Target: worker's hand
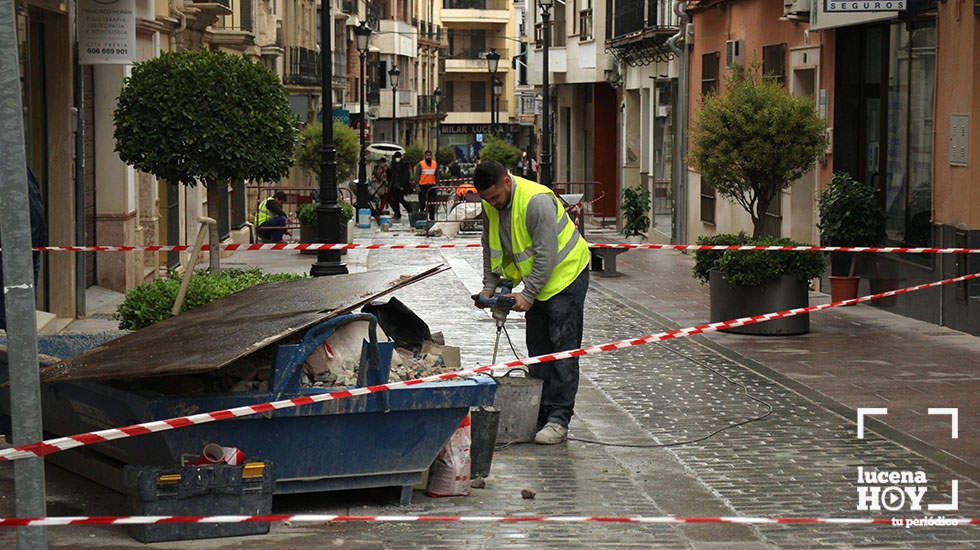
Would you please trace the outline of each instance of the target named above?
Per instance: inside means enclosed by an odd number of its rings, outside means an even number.
[[[515,300],[515,304],[512,308],[513,311],[522,312],[528,311],[531,307],[532,303],[527,300],[522,294],[518,293],[512,293],[503,296],[506,298],[510,298]]]
[[[482,290],[478,296],[486,298],[490,298],[493,294],[493,290]],[[478,299],[474,298],[474,306],[481,309],[485,309],[487,306],[480,302]]]

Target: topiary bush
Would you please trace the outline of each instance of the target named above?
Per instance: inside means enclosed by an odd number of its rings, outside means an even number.
[[[414,168],[422,159],[424,156],[424,148],[418,143],[414,143],[407,148],[406,148],[403,156],[403,160],[410,168]]]
[[[712,251],[698,250],[695,255],[694,276],[703,284],[709,282],[711,270],[719,270],[728,283],[740,286],[761,286],[777,280],[784,274],[792,275],[803,282],[821,276],[826,267],[825,258],[818,252],[778,252],[725,250],[727,251]],[[737,234],[720,234],[700,237],[697,241],[697,245],[722,245],[799,246],[803,244],[784,238],[767,237],[759,238],[751,238],[744,233]]]
[[[829,246],[877,246],[885,239],[886,213],[882,207],[878,194],[873,185],[855,180],[846,172],[836,172],[827,187],[822,191],[819,198],[820,220],[818,224],[823,244]]]
[[[520,149],[513,145],[499,138],[491,137],[480,151],[479,157],[481,161],[495,161],[499,162],[507,168],[512,169],[520,159],[521,153]]]
[[[135,65],[119,96],[114,116],[116,150],[122,160],[138,169],[173,183],[193,186],[201,182],[211,190],[230,183],[250,180],[259,182],[276,181],[285,176],[292,163],[296,134],[296,119],[292,112],[286,91],[278,77],[262,65],[242,56],[201,50],[163,54]],[[211,217],[218,219],[218,201],[208,200],[208,210]]]
[[[730,77],[725,95],[704,96],[696,125],[691,130],[692,149],[688,157],[690,165],[699,171],[704,181],[710,182],[721,195],[743,208],[750,216],[754,227],[753,237],[763,236],[765,214],[774,200],[779,200],[779,193],[807,172],[826,147],[825,124],[815,111],[813,99],[792,95],[780,84],[762,79],[750,71],[736,69]]]
[[[352,128],[338,121],[333,121],[334,142],[336,153],[336,179],[337,183],[351,181],[355,176],[359,151],[359,142],[358,137]],[[300,133],[299,139],[295,151],[295,160],[298,165],[310,170],[319,176],[320,170],[323,126],[317,121],[307,124]]]
[[[167,277],[140,285],[127,293],[124,300],[117,309],[115,316],[120,322],[119,328],[125,330],[137,330],[149,326],[172,316],[171,311],[179,290],[181,276],[174,271]],[[197,272],[191,278],[181,312],[186,311],[259,284],[300,279],[306,276],[285,273],[267,274],[258,269],[242,270],[230,269],[215,273],[204,271]]]
[[[623,232],[627,237],[632,236],[641,236],[645,237],[650,224],[650,196],[647,188],[635,187],[628,187],[623,190],[623,199],[622,208],[624,221]]]
[[[438,165],[448,167],[452,162],[456,160],[454,147],[446,145],[448,146],[439,147],[435,153],[435,157]]]
[[[314,227],[318,225],[317,210],[318,203],[312,202],[301,205],[297,210],[297,217],[301,225]],[[346,226],[349,220],[353,218],[354,214],[354,209],[352,205],[344,200],[338,200],[337,203],[341,210],[340,215],[341,226]]]

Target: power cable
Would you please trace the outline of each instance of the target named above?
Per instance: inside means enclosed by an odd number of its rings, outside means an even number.
[[[750,393],[746,384],[739,382],[711,367],[701,361],[659,342],[659,347],[686,359],[723,378],[729,383],[739,386],[747,398],[762,405],[767,409],[765,413],[718,429],[704,436],[693,439],[675,442],[658,444],[641,444],[617,443],[578,437],[568,436],[568,440],[603,446],[635,448],[664,448],[682,446],[701,442],[723,432],[734,428],[763,420],[771,415],[774,411],[773,405],[756,397]]]

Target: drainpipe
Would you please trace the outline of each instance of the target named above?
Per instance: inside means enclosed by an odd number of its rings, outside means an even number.
[[[676,0],[673,6],[674,13],[678,16],[680,30],[667,40],[667,44],[680,61],[678,84],[677,107],[674,114],[675,120],[672,173],[672,179],[675,183],[675,201],[674,207],[675,224],[675,233],[672,237],[675,243],[687,243],[687,214],[689,209],[688,194],[688,177],[686,164],[689,94],[690,50],[686,38],[686,34],[689,18],[686,12],[687,0]]]

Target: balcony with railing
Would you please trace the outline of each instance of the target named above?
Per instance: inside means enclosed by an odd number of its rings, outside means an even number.
[[[679,23],[677,15],[673,12],[672,3],[668,0],[613,0],[613,15],[611,19],[612,27],[608,35],[614,39],[619,38],[644,31],[660,29],[677,31]]]
[[[679,30],[679,17],[673,12],[671,0],[612,0],[613,13],[606,23],[607,45],[612,54],[621,62],[631,66],[642,65],[657,61],[668,61],[673,54],[665,41]]]
[[[400,55],[414,58],[417,54],[417,27],[412,23],[399,20],[384,19],[379,22],[379,35],[372,37],[372,46],[377,47],[379,53],[387,55]]]
[[[417,92],[410,90],[396,90],[394,94],[394,98],[397,102],[397,108],[395,112],[397,119],[412,118],[418,114],[418,96]],[[373,106],[377,105],[377,117],[390,119],[392,115],[392,104],[393,94],[391,88],[382,88],[377,90],[378,99],[377,103],[369,103]],[[369,101],[372,95],[369,93]]]
[[[465,124],[489,124],[491,120],[490,104],[489,97],[478,105],[474,103],[467,108],[474,109],[469,111],[457,110],[446,113],[446,117],[442,122],[443,125]],[[499,110],[501,121],[505,122],[509,120],[509,109],[508,100],[502,97],[500,101]]]
[[[214,26],[214,30],[228,32],[254,32],[254,21],[252,0],[224,0],[217,3],[231,10],[230,15],[225,15],[219,18],[219,23]]]
[[[485,55],[490,48],[494,46],[489,46],[485,49],[481,48],[455,48],[448,51],[445,57],[445,71],[456,73],[488,73],[488,67]],[[498,73],[502,74],[507,73],[510,69],[510,52],[506,48],[500,47],[495,48],[500,56],[500,62],[498,65]]]
[[[444,0],[441,15],[442,23],[496,23],[505,24],[509,22],[510,16],[508,0]]]
[[[433,95],[419,95],[417,98],[417,113],[419,116],[428,115],[434,115],[439,113],[441,97]]]
[[[285,71],[284,82],[292,85],[317,86],[321,84],[320,69],[320,54],[314,50],[300,47],[290,47],[286,49]]]

